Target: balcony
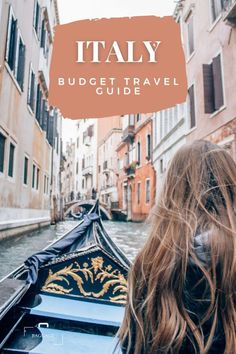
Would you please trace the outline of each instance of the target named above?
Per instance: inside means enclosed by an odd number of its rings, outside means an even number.
[[[125,172],[128,178],[134,178],[135,174],[136,168],[137,163],[136,162],[132,162],[132,163],[125,166],[124,169]]]
[[[236,24],[236,0],[224,0],[223,2],[224,10],[223,17],[227,24],[231,26],[235,26]]]
[[[135,129],[134,125],[129,125],[123,132],[122,140],[125,142],[132,141],[134,137],[135,133]]]
[[[91,166],[86,166],[88,167],[84,167],[82,171],[82,175],[85,176],[93,175],[93,167]]]

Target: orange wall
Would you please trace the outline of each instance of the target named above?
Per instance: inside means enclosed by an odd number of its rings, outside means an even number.
[[[142,121],[138,123],[138,127],[137,125],[136,130],[134,141],[136,145],[139,140],[141,143],[141,166],[136,168],[135,175],[133,178],[126,178],[128,177],[123,169],[119,171],[118,182],[118,190],[119,208],[124,210],[123,201],[123,185],[124,181],[127,181],[129,187],[131,184],[132,192],[132,221],[141,221],[145,219],[148,215],[155,202],[156,184],[156,176],[154,168],[151,161],[146,160],[147,153],[146,152],[146,137],[148,133],[151,133],[151,121],[145,124],[145,117],[143,117]],[[117,152],[118,158],[124,160],[125,154],[128,150],[128,143],[122,143],[118,148]],[[146,204],[146,200],[145,183],[147,178],[151,179],[150,180],[150,202]],[[140,204],[138,204],[138,199],[137,195],[138,185],[139,181],[141,184]]]

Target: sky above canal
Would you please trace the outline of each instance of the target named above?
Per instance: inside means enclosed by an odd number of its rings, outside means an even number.
[[[153,15],[158,16],[165,16],[172,15],[176,4],[176,0],[110,0],[58,0],[60,23],[63,24],[83,19],[87,19],[109,17],[141,16]],[[70,141],[70,139],[75,140],[75,130],[74,128],[75,122],[69,119],[65,119],[62,126],[63,132],[63,142]]]
[[[161,16],[172,15],[173,12],[176,5],[176,0],[115,0],[83,0],[85,1],[77,0],[58,0],[59,8],[60,21],[62,24],[82,19],[86,19],[108,17],[140,16],[149,15]]]

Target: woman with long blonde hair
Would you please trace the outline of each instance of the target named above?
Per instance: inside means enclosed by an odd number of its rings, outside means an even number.
[[[164,183],[156,205],[152,212],[153,224],[151,234],[142,250],[137,255],[129,275],[128,285],[129,289],[124,321],[119,332],[119,336],[123,352],[129,354],[217,354],[236,354],[236,348],[236,175],[236,165],[227,151],[207,141],[197,141],[192,144],[183,146],[175,155],[167,170]]]

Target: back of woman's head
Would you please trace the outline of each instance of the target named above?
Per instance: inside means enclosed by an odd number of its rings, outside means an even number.
[[[186,342],[194,353],[206,354],[212,346],[220,321],[224,335],[225,354],[235,353],[236,343],[236,294],[235,290],[236,274],[236,216],[235,212],[236,192],[236,165],[227,151],[207,141],[197,141],[192,144],[183,146],[175,155],[168,168],[157,203],[152,213],[152,231],[144,247],[138,255],[130,272],[128,302],[126,308],[125,318],[120,331],[120,339],[127,347],[127,352],[136,354],[145,353],[181,353]],[[198,312],[199,306],[191,307],[188,298],[192,294],[199,295],[194,301],[202,305],[202,313]],[[204,254],[198,254],[195,242],[198,235],[205,235],[200,239],[203,244],[200,250],[204,250]],[[190,284],[189,275],[194,277],[197,273],[197,284]],[[192,274],[195,268],[196,274]]]

